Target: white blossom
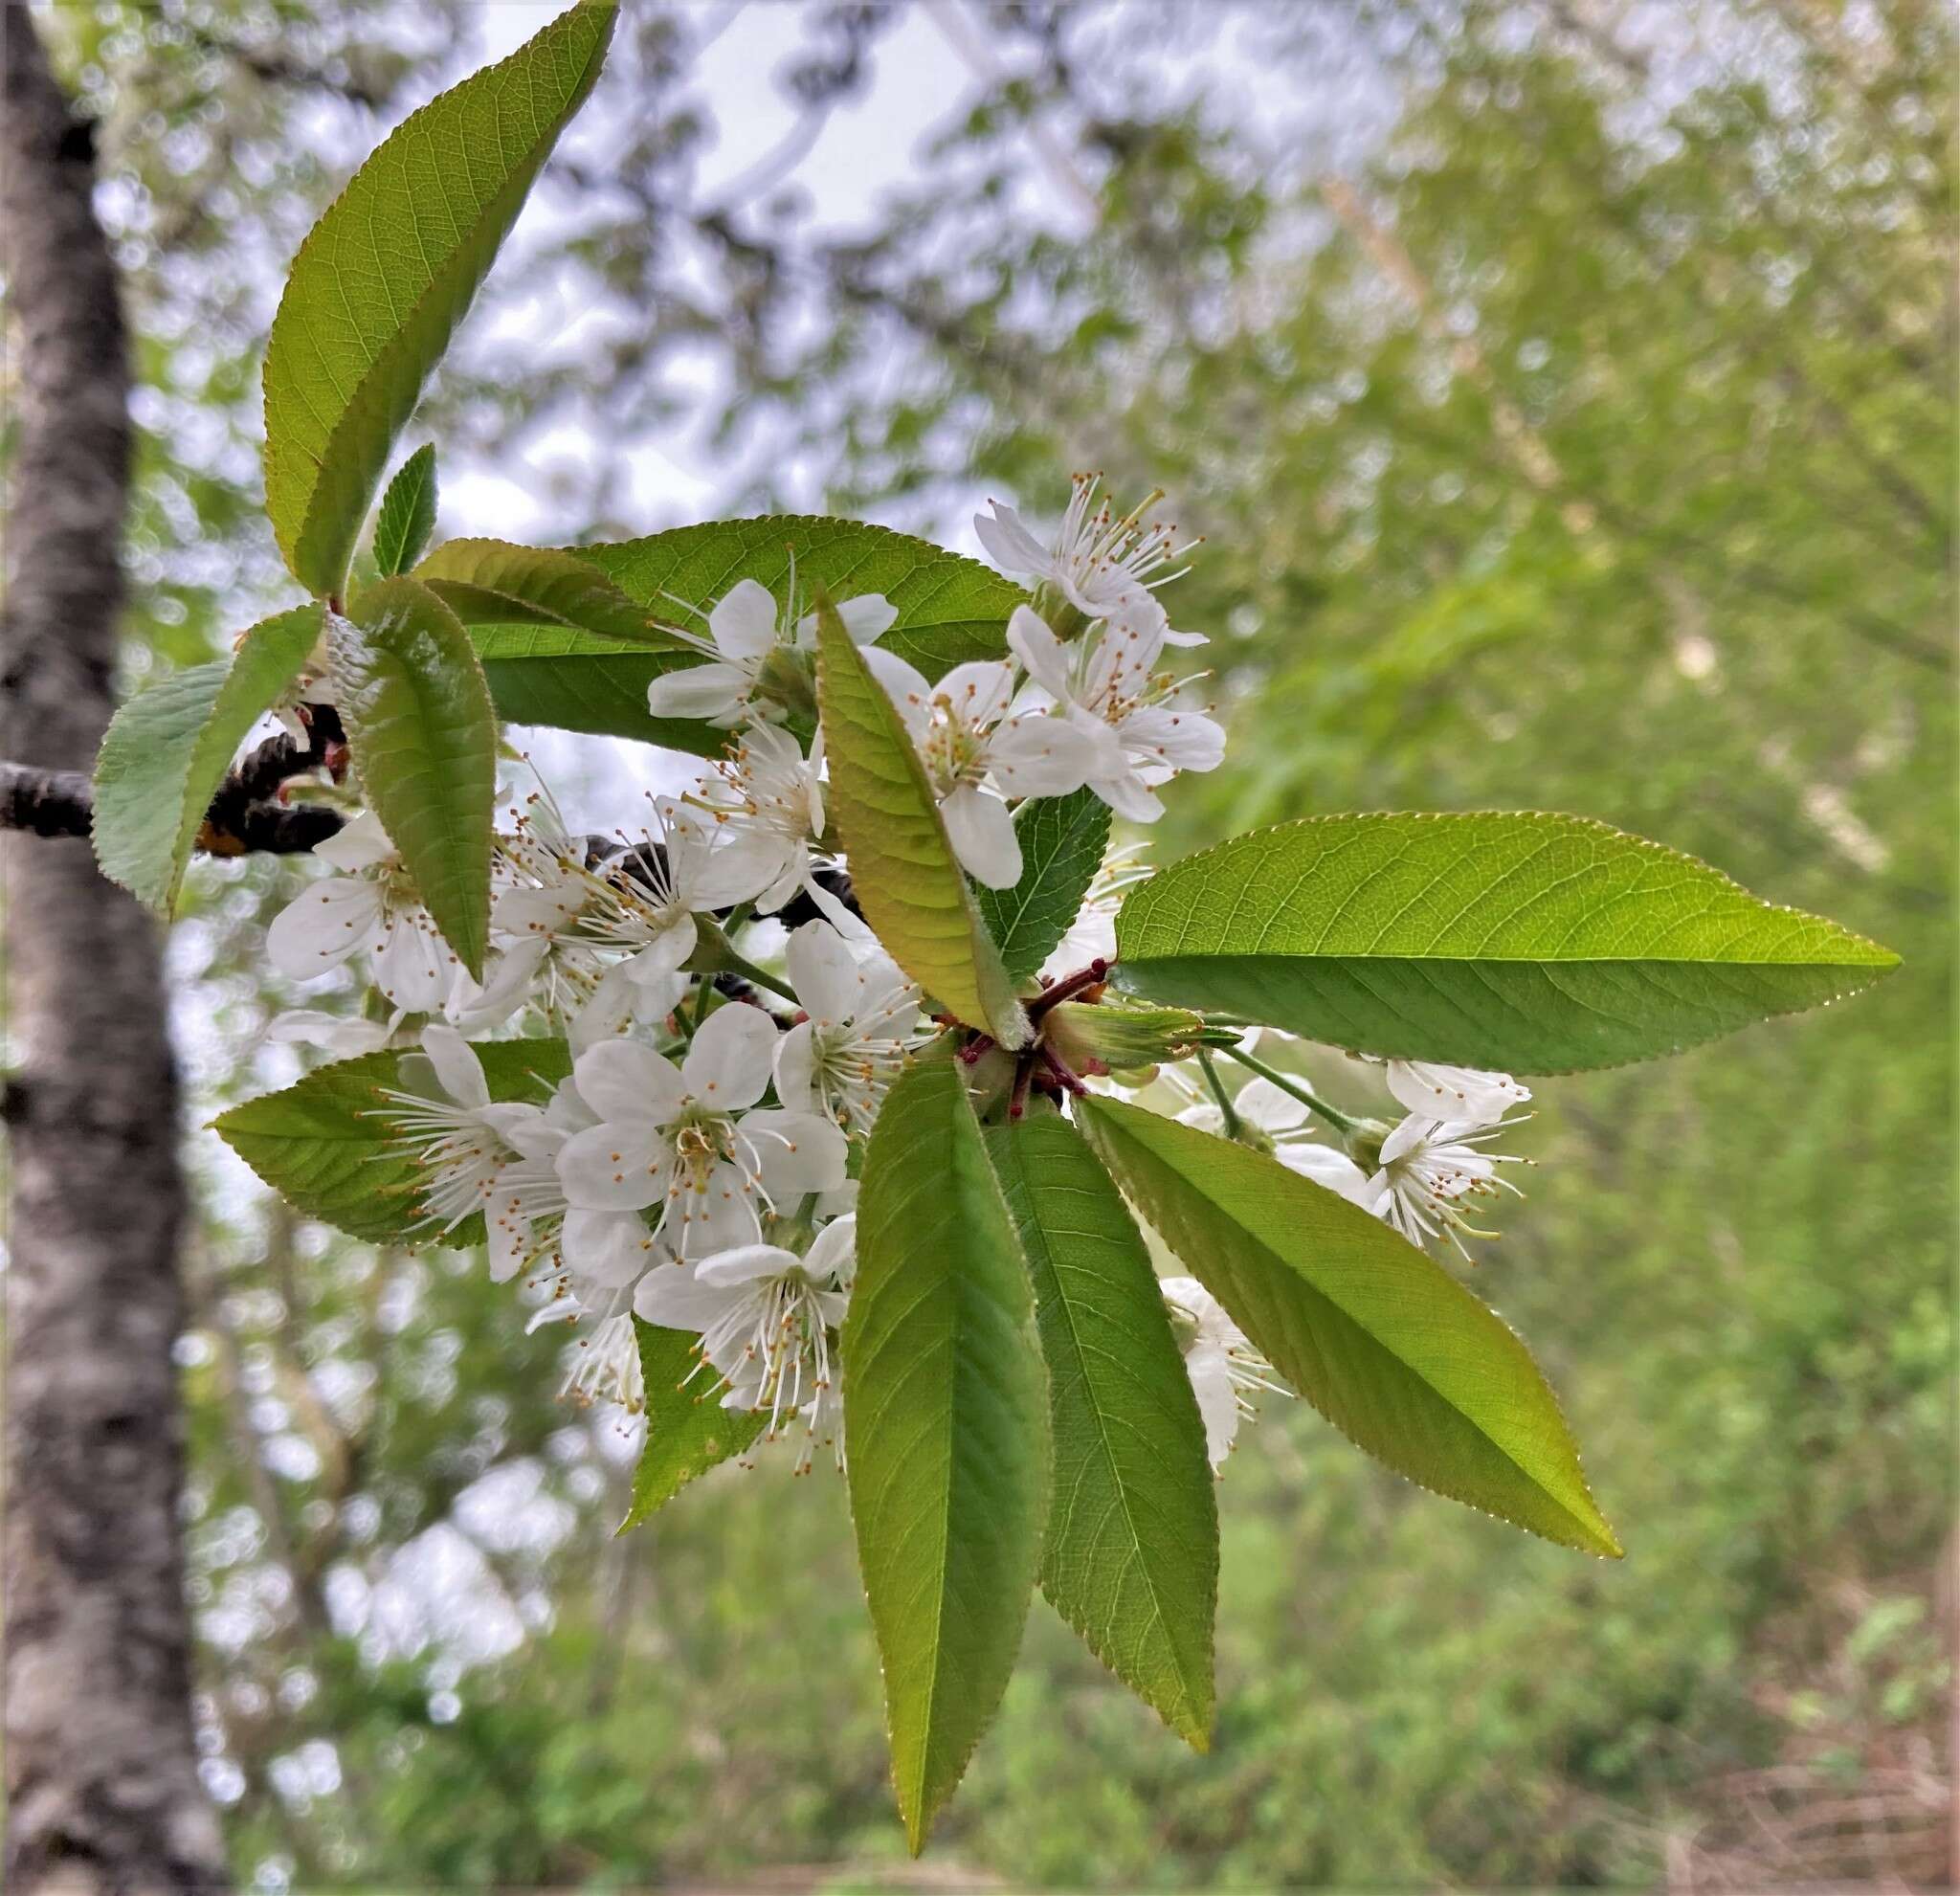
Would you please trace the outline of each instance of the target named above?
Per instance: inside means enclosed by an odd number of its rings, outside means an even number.
[[[813,871],[825,855],[822,844],[825,823],[820,749],[807,759],[791,733],[770,725],[751,725],[744,730],[732,757],[718,764],[715,777],[702,779],[689,803],[716,825],[719,875],[735,901],[753,899],[758,913],[773,913],[801,891],[809,891],[827,914],[834,901],[813,880]]]
[[[579,1094],[600,1122],[567,1140],[555,1163],[573,1207],[611,1214],[658,1209],[658,1228],[679,1257],[697,1258],[757,1238],[757,1196],[769,1208],[841,1185],[845,1174],[845,1138],[833,1124],[813,1112],[753,1108],[769,1084],[777,1036],[773,1022],[761,1010],[737,1003],[722,1007],[699,1029],[680,1066],[644,1045],[621,1039],[601,1041],[577,1057],[573,1076]]]
[[[1021,853],[1006,799],[1063,794],[1121,766],[1121,757],[1102,727],[1038,710],[1013,713],[1014,669],[1003,661],[969,662],[951,668],[935,685],[893,653],[868,653],[871,668],[893,700],[919,753],[955,854],[968,873],[991,887],[1013,887],[1021,876]]]
[[[1382,1143],[1378,1169],[1369,1182],[1373,1212],[1415,1244],[1445,1235],[1468,1261],[1461,1234],[1487,1238],[1496,1235],[1470,1222],[1470,1201],[1494,1196],[1499,1188],[1523,1195],[1497,1172],[1499,1164],[1522,1162],[1513,1155],[1491,1153],[1481,1149],[1503,1129],[1500,1126],[1479,1126],[1475,1122],[1440,1121],[1413,1113],[1393,1128]]]
[[[806,1017],[782,1037],[776,1051],[775,1081],[778,1099],[786,1107],[823,1114],[849,1133],[866,1134],[886,1090],[898,1077],[921,1025],[919,990],[881,949],[858,955],[830,923],[813,919],[791,933],[785,950],[790,981]]]
[[[801,1416],[806,1437],[798,1467],[809,1466],[812,1443],[834,1437],[840,1410],[832,1334],[843,1322],[855,1275],[855,1216],[845,1216],[826,1224],[802,1255],[777,1244],[755,1242],[716,1253],[692,1263],[657,1268],[641,1280],[635,1297],[635,1313],[650,1324],[700,1333],[702,1358],[725,1378],[724,1408],[768,1411],[769,1439],[781,1433],[787,1417]]]
[[[677,628],[677,636],[710,658],[709,663],[665,673],[650,681],[648,706],[655,717],[696,718],[727,728],[768,708],[757,697],[768,664],[780,647],[806,654],[815,647],[816,619],[812,613],[789,625],[768,590],[753,579],[743,579],[707,613],[708,636]],[[896,621],[897,610],[881,593],[857,596],[837,603],[836,611],[853,641],[862,646],[881,636]]]
[[[1115,616],[1100,629],[1064,644],[1030,607],[1017,607],[1008,623],[1008,642],[1036,683],[1054,701],[1058,713],[1080,729],[1109,731],[1116,747],[1102,747],[1086,784],[1119,814],[1134,821],[1153,822],[1164,811],[1154,790],[1181,770],[1210,771],[1223,759],[1225,738],[1219,725],[1207,715],[1169,704],[1176,681],[1155,667],[1166,637],[1162,613],[1154,612]]]
[[[1530,1101],[1530,1091],[1509,1075],[1433,1062],[1391,1059],[1386,1061],[1386,1082],[1390,1092],[1408,1113],[1474,1126],[1497,1124],[1513,1107]]]
[[[1208,1457],[1214,1471],[1222,1467],[1234,1445],[1241,1418],[1253,1416],[1253,1391],[1291,1394],[1275,1380],[1275,1372],[1209,1290],[1193,1277],[1175,1277],[1160,1280],[1158,1287],[1170,1317],[1205,1428]]]
[[[1163,613],[1151,590],[1178,574],[1162,570],[1190,549],[1176,545],[1174,525],[1147,521],[1157,494],[1119,520],[1105,498],[1099,501],[1100,478],[1077,475],[1072,483],[1072,494],[1053,544],[1045,546],[1013,510],[990,500],[991,514],[974,517],[974,528],[989,555],[1006,570],[1049,583],[1089,619]],[[1166,624],[1164,638],[1169,642],[1190,646],[1206,642],[1203,636],[1171,632]]]
[[[314,882],[272,922],[267,934],[268,955],[276,969],[294,979],[310,979],[338,967],[356,954],[367,954],[372,982],[396,1010],[429,1014],[442,1008],[460,966],[414,891],[395,849],[372,812],[362,812],[334,836],[318,844],[313,853],[340,873]]]
[[[493,1102],[477,1050],[446,1024],[433,1021],[424,1031],[422,1051],[400,1060],[397,1087],[381,1091],[390,1106],[380,1115],[391,1128],[391,1143],[412,1152],[419,1171],[418,1199],[430,1222],[446,1235],[475,1212],[484,1214],[493,1280],[509,1280],[534,1255],[542,1239],[537,1227],[563,1207],[554,1194],[545,1203],[524,1193],[518,1182],[526,1159],[538,1155],[537,1132],[546,1123],[545,1109],[531,1104]]]

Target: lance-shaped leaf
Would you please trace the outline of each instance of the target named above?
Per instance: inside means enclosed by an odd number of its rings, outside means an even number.
[[[1036,973],[1073,926],[1106,853],[1111,820],[1109,807],[1086,788],[1062,796],[1030,799],[1015,813],[1014,825],[1024,866],[1019,883],[1003,891],[976,885],[973,894],[1011,980],[1021,983]]]
[[[702,1363],[698,1335],[650,1325],[635,1315],[633,1320],[638,1349],[645,1402],[646,1435],[635,1473],[630,1508],[617,1532],[622,1533],[643,1523],[689,1483],[750,1445],[768,1418],[765,1410],[728,1410],[720,1405],[726,1380]]]
[[[474,1214],[445,1236],[428,1220],[417,1197],[419,1174],[410,1147],[390,1137],[385,1091],[399,1090],[403,1052],[389,1050],[322,1066],[286,1089],[233,1107],[214,1122],[214,1128],[257,1175],[298,1211],[364,1240],[409,1245],[434,1241],[463,1249],[484,1240],[481,1214]],[[475,1043],[493,1100],[544,1103],[570,1069],[570,1057],[564,1039],[535,1038]]]
[[[121,707],[106,731],[95,769],[94,847],[102,871],[162,915],[170,914],[207,811],[246,734],[298,676],[322,635],[322,608],[310,605],[264,620],[242,636],[231,659],[186,669],[139,693]]]
[[[1208,1749],[1214,1706],[1213,1643],[1219,1555],[1214,1488],[1202,1420],[1142,1237],[1109,1176],[1072,1125],[1053,1113],[989,1130],[988,1142],[1031,1272],[1049,1382],[1054,1479],[1040,1584],[1047,1597],[1097,1655],[1197,1751]]]
[[[327,613],[328,658],[335,694],[365,798],[381,822],[439,931],[472,976],[480,979],[487,939],[498,723],[485,682],[466,635],[446,605],[412,578],[392,578],[363,590],[350,617]]]
[[[705,633],[704,614],[741,580],[754,579],[787,606],[794,590],[799,609],[807,611],[819,587],[835,601],[877,592],[888,598],[898,617],[878,642],[909,661],[931,680],[963,660],[1004,658],[1006,622],[1027,593],[980,563],[890,529],[849,520],[803,516],[775,516],[685,526],[634,541],[567,549],[601,567],[621,588],[657,617]]]
[[[832,606],[819,606],[819,703],[829,768],[828,822],[849,858],[854,894],[864,915],[897,963],[940,1005],[1012,1049],[1026,1042],[1029,1026],[951,848],[921,761],[891,699],[875,678]]]
[[[556,139],[595,80],[613,24],[613,6],[588,0],[555,20],[506,59],[467,78],[410,117],[376,149],[315,226],[296,257],[270,333],[264,370],[267,512],[291,571],[317,597],[339,595],[352,549],[390,450],[489,267]]]
[[[654,617],[590,561],[564,550],[529,547],[490,539],[461,539],[444,543],[419,563],[413,575],[442,597],[466,626],[538,626],[583,632],[604,640],[611,651],[634,645],[682,655],[688,648],[656,624]]]
[[[375,564],[382,576],[394,576],[408,571],[421,556],[433,533],[437,514],[437,486],[434,445],[425,443],[405,461],[385,491],[377,516],[373,546]]]
[[[1048,1403],[1024,1260],[956,1063],[942,1059],[916,1066],[890,1092],[870,1140],[859,1200],[857,1278],[841,1345],[849,1487],[861,1572],[880,1656],[898,1801],[915,1855],[997,1707],[1018,1649],[1041,1550],[1049,1468]]]
[[[1896,965],[1896,955],[1827,921],[1761,902],[1701,861],[1591,821],[1556,814],[1493,813],[1451,815],[1357,815],[1313,818],[1250,834],[1187,859],[1131,891],[1118,918],[1119,980],[1140,993],[1198,1008],[1221,1009],[1351,1050],[1537,1074],[1601,1067],[1680,1051],[1749,1023],[1852,994]]]
[[[1491,1310],[1385,1223],[1262,1153],[1136,1107],[1098,1098],[1078,1103],[1083,1128],[1130,1199],[1293,1387],[1356,1443],[1412,1480],[1559,1543],[1616,1557],[1622,1550],[1592,1500],[1556,1398],[1519,1339]]]

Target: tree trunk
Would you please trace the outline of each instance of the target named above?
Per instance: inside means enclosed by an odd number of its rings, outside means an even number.
[[[190,1715],[190,1634],[177,1529],[184,1439],[171,1351],[184,1314],[176,1254],[186,1197],[176,1149],[178,1095],[167,1038],[159,931],[132,900],[98,875],[86,841],[4,838],[10,1014],[18,1060],[5,1093],[13,1174],[7,1315],[5,1593],[6,1887],[16,1895],[219,1889],[227,1880],[219,1827],[199,1777]],[[129,452],[127,352],[112,260],[92,212],[92,138],[70,114],[23,7],[0,6],[0,242],[12,313],[13,446],[8,534],[9,593],[0,620],[0,685],[11,758],[50,769],[87,769],[111,707]]]

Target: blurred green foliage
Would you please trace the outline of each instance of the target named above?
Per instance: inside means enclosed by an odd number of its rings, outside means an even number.
[[[933,1855],[1012,1885],[1778,1884],[1937,1876],[1946,1770],[1938,1560],[1951,1523],[1952,100],[1952,22],[1932,0],[1860,10],[1695,7],[1698,53],[1621,43],[1590,6],[1357,5],[1354,32],[1380,34],[1402,103],[1385,139],[1350,166],[1280,164],[1221,104],[1099,106],[1066,52],[1108,9],[1031,34],[1040,58],[959,125],[888,231],[843,256],[805,343],[735,347],[733,412],[787,408],[844,504],[920,509],[953,477],[1052,508],[1073,465],[1102,465],[1123,494],[1158,482],[1207,546],[1170,597],[1178,623],[1205,630],[1235,744],[1228,769],[1179,787],[1158,857],[1251,823],[1348,808],[1551,807],[1594,815],[1706,857],[1761,893],[1833,915],[1904,952],[1907,967],[1856,1005],[1757,1030],[1670,1063],[1547,1083],[1522,1142],[1540,1168],[1471,1282],[1528,1338],[1560,1390],[1629,1558],[1613,1567],[1545,1546],[1393,1482],[1303,1411],[1274,1403],[1226,1470],[1217,1743],[1189,1755],[1047,1614]],[[841,1483],[723,1469],[623,1542],[626,1466],[554,1394],[554,1346],[466,1260],[382,1256],[278,1219],[206,1145],[199,1323],[184,1349],[194,1411],[193,1580],[208,1644],[201,1718],[243,1874],[269,1883],[628,1885],[810,1864],[810,1882],[869,1883],[901,1856]],[[250,314],[325,171],[291,154],[256,171],[248,229],[180,262],[131,235],[154,427],[135,552],[144,642],[167,661],[201,657],[270,547],[247,548]],[[215,1100],[271,1083],[257,934],[290,873],[257,864],[206,876],[176,947],[200,1089]],[[1100,216],[1066,238],[1013,212],[1036,123],[1073,124]],[[413,67],[372,20],[285,12],[285,56],[388,88]],[[632,213],[580,227],[578,254],[630,289],[646,241]],[[152,150],[140,113],[115,151]],[[198,412],[225,439],[191,456]]]

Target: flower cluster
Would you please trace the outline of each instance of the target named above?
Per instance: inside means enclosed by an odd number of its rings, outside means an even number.
[[[803,1468],[819,1441],[840,1442],[836,1340],[856,1278],[855,1171],[886,1093],[916,1050],[944,1028],[857,912],[827,821],[813,613],[799,610],[793,569],[787,605],[751,579],[687,613],[700,661],[663,673],[648,689],[655,716],[703,721],[727,734],[724,750],[681,794],[653,798],[637,833],[574,836],[543,789],[513,802],[495,844],[489,955],[476,979],[450,953],[377,819],[364,814],[318,852],[332,870],[275,920],[268,944],[275,966],[296,980],[359,966],[383,1003],[363,1019],[298,1009],[274,1023],[275,1037],[316,1042],[336,1058],[404,1048],[377,1107],[393,1157],[410,1161],[424,1231],[458,1242],[483,1230],[493,1278],[530,1285],[538,1322],[566,1317],[579,1331],[567,1394],[638,1408],[645,1398],[634,1318],[697,1337],[697,1395],[767,1416],[767,1439],[795,1430]],[[909,734],[957,859],[978,883],[1010,888],[1024,871],[1013,813],[1021,800],[1088,791],[1136,824],[1160,815],[1159,789],[1178,772],[1216,767],[1224,736],[1164,661],[1201,637],[1173,629],[1155,592],[1187,550],[1144,507],[1120,518],[1084,478],[1052,545],[998,504],[974,524],[989,553],[1034,588],[1006,628],[1007,658],[957,665],[933,681],[879,642],[898,616],[880,594],[842,600],[837,613]],[[1261,1058],[1263,1039],[1214,1040],[1257,1075],[1234,1096],[1172,1063],[1158,1074],[1185,1120],[1256,1146],[1421,1241],[1478,1234],[1468,1211],[1503,1183],[1488,1143],[1526,1090],[1503,1076],[1392,1060],[1384,1077],[1408,1115],[1395,1126],[1345,1116]],[[1258,1392],[1281,1391],[1271,1368],[1197,1279],[1170,1278],[1161,1287],[1217,1468]],[[1116,950],[1112,919],[1123,889],[1145,874],[1131,842],[1113,849],[1038,978],[1059,1022],[1079,1031]],[[563,1037],[570,1066],[546,1080],[482,1058],[482,1041],[509,1032]],[[1058,1059],[1060,1101],[1083,1082]],[[976,1035],[963,1048],[971,1063],[992,1043]]]
[[[1381,1062],[1388,1090],[1405,1113],[1394,1125],[1348,1115],[1326,1104],[1299,1081],[1252,1060],[1250,1045],[1241,1056],[1259,1072],[1226,1104],[1177,1073],[1158,1076],[1183,1099],[1178,1119],[1258,1145],[1296,1173],[1319,1183],[1388,1223],[1416,1245],[1446,1238],[1467,1261],[1464,1236],[1488,1239],[1497,1234],[1471,1221],[1478,1209],[1503,1190],[1521,1196],[1498,1167],[1525,1161],[1487,1149],[1503,1131],[1510,1109],[1530,1100],[1529,1090],[1506,1074],[1396,1059]],[[1284,1042],[1286,1037],[1263,1029],[1249,1040]],[[1317,1119],[1339,1138],[1338,1145],[1316,1136]]]

